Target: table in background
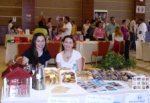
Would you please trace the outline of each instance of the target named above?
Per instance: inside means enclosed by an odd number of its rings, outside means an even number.
[[[5,39],[5,47],[7,47],[7,41],[15,37],[27,37],[29,39],[27,40],[32,40],[33,36],[34,35],[28,34],[21,35],[19,34],[6,34]]]
[[[136,41],[136,59],[140,59],[144,61],[150,61],[150,42],[146,42]]]
[[[93,51],[97,51],[98,47],[97,49],[98,45],[97,47],[98,42],[96,41],[86,41],[82,42],[78,41],[76,43],[76,50],[80,52],[83,57],[85,58],[85,62],[88,63],[92,62],[91,61],[91,54]],[[109,50],[111,50],[113,46],[113,42],[110,42],[110,45]]]

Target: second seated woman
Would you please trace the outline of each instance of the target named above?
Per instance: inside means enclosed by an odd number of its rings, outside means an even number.
[[[52,59],[51,58],[51,57],[47,49],[46,44],[46,36],[45,38],[44,34],[40,33],[36,33],[33,38],[32,41],[32,43],[31,48],[24,53],[22,64],[25,65],[26,63],[33,64],[31,65],[35,66],[39,63],[45,66],[46,67],[48,63],[48,60]]]
[[[62,41],[62,42],[64,49],[62,52],[58,53],[56,57],[57,67],[60,68],[68,68],[72,69],[73,67],[75,63],[77,67],[77,71],[81,71],[82,69],[82,63],[81,54],[77,51],[73,49],[74,41],[71,35],[68,35],[64,37]]]
[[[96,28],[95,28],[93,36],[95,39],[95,40],[100,41],[104,41],[106,38],[106,32],[104,28],[103,27],[103,23],[100,21],[99,20],[96,24]]]

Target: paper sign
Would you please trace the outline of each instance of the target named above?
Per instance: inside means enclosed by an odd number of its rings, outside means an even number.
[[[78,99],[66,98],[61,98],[53,97],[49,97],[48,99],[48,103],[79,103],[79,100]]]
[[[125,103],[148,103],[148,97],[147,92],[137,92],[135,93],[127,93],[125,99]]]
[[[16,16],[13,16],[12,19],[13,22],[16,22]]]
[[[86,95],[86,102],[84,103],[113,103],[114,101],[114,96],[102,95]]]

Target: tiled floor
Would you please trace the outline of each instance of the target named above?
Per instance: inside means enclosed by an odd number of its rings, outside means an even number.
[[[150,75],[150,62],[145,62],[141,60],[136,60],[137,64],[136,68],[134,70],[130,70],[138,74],[142,74],[140,73]],[[5,58],[5,50],[4,45],[0,45],[0,72],[1,74],[3,70],[4,71],[6,69]],[[130,51],[130,58],[134,58],[135,60],[135,52],[134,51]],[[3,81],[4,80],[0,79],[0,92],[1,90],[1,89],[3,85]],[[89,64],[87,64],[86,63],[85,68],[88,68],[92,66]]]

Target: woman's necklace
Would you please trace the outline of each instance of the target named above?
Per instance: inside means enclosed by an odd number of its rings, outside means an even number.
[[[71,52],[67,54],[67,53],[64,52],[64,55],[67,61],[71,58],[72,54],[72,50]]]

